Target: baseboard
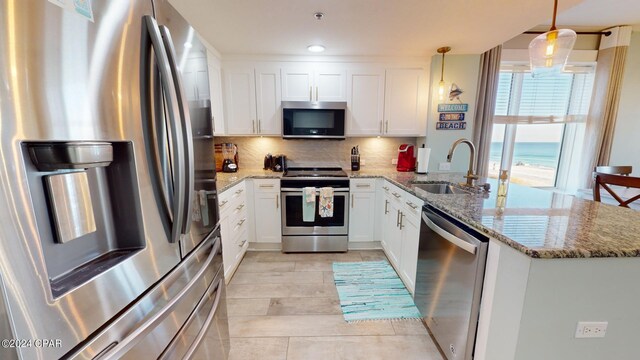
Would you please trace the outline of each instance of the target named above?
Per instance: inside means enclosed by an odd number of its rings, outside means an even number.
[[[248,250],[251,251],[281,251],[282,249],[282,244],[280,243],[262,243],[250,242],[249,245]]]
[[[381,242],[379,241],[371,241],[369,242],[349,242],[348,245],[348,249],[351,250],[380,250],[382,249]]]

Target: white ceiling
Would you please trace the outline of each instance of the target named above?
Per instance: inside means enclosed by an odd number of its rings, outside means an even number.
[[[312,44],[324,44],[327,49],[322,55],[373,56],[430,56],[436,54],[437,47],[450,46],[454,54],[478,54],[538,25],[550,23],[553,4],[552,0],[362,0],[170,0],[204,38],[223,54],[307,55],[306,46]],[[559,7],[558,24],[597,28],[623,24],[640,24],[640,0],[561,0]],[[313,14],[319,11],[326,13],[323,21],[315,20]]]

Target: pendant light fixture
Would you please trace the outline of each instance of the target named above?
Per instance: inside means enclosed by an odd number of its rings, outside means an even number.
[[[449,47],[442,47],[437,49],[438,53],[442,54],[442,58],[441,77],[439,84],[438,92],[439,96],[439,100],[442,101],[444,100],[445,87],[445,83],[443,79],[444,69],[445,57],[445,53],[449,52],[452,49]]]
[[[562,71],[577,37],[576,32],[570,29],[556,29],[556,20],[558,0],[554,0],[554,4],[552,24],[549,31],[540,35],[533,39],[529,45],[529,51],[532,76],[537,77],[548,75],[556,74]]]

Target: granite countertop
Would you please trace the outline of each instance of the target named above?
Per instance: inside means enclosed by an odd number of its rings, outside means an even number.
[[[504,209],[496,209],[497,181],[489,179],[492,191],[488,194],[432,194],[414,186],[414,183],[444,182],[456,184],[466,181],[460,173],[439,173],[420,175],[408,172],[398,172],[393,169],[364,169],[357,172],[346,171],[351,178],[384,178],[412,194],[422,199],[428,204],[452,216],[497,240],[533,258],[591,258],[614,257],[640,257],[640,211],[599,203],[549,191],[511,184]],[[283,174],[260,170],[241,170],[237,173],[229,174],[219,173],[217,184],[221,192],[246,178],[280,178]]]

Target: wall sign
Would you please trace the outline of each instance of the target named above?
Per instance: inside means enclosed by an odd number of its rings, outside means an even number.
[[[465,113],[440,113],[439,116],[439,121],[461,121],[465,120]]]
[[[468,110],[468,104],[438,104],[438,112],[467,112]]]
[[[436,130],[465,130],[466,128],[466,124],[468,124],[464,121],[459,121],[461,122],[440,122],[436,123]]]

